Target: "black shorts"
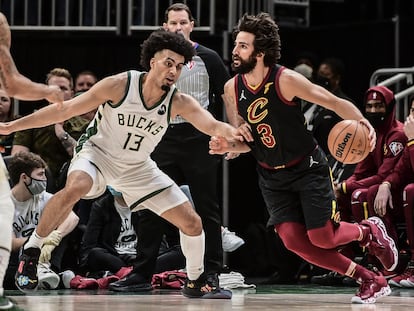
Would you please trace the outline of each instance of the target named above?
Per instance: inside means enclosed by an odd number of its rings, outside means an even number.
[[[313,229],[323,227],[326,223],[328,219],[333,219],[336,211],[336,201],[333,188],[332,178],[325,154],[317,147],[312,153],[304,158],[303,161],[293,167],[275,170],[268,170],[258,165],[259,185],[270,216],[268,223],[269,226],[286,222],[299,222],[305,224],[307,229]]]

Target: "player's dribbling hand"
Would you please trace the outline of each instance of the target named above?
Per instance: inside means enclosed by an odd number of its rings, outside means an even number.
[[[363,125],[368,128],[369,132],[370,147],[371,147],[370,149],[371,153],[375,148],[376,144],[376,134],[375,130],[368,120],[364,118],[358,121]]]
[[[50,103],[58,105],[58,109],[60,109],[64,100],[64,95],[61,89],[56,85],[50,85],[48,86],[49,90],[49,94],[50,93],[45,99]]]

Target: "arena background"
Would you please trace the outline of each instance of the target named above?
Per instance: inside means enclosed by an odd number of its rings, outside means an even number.
[[[291,67],[301,51],[313,51],[320,60],[331,56],[338,57],[344,61],[346,70],[343,83],[343,90],[359,104],[364,92],[369,86],[369,79],[373,72],[379,68],[414,67],[413,51],[414,7],[413,1],[374,0],[350,1],[312,1],[309,27],[293,26],[283,22],[285,11],[276,12],[275,19],[280,22],[280,31],[282,42],[282,56],[281,63]],[[19,70],[24,74],[36,81],[44,81],[47,72],[54,67],[63,67],[69,69],[74,76],[80,71],[86,69],[94,71],[100,78],[129,69],[137,69],[139,62],[139,45],[148,35],[150,31],[137,31],[128,36],[124,29],[119,36],[114,33],[56,31],[31,31],[20,30],[12,32],[12,52]],[[231,229],[246,238],[247,227],[254,223],[265,224],[267,215],[257,184],[254,160],[248,155],[244,155],[229,163],[229,205],[228,224]],[[217,1],[217,21],[215,34],[194,31],[192,39],[217,51],[228,62],[230,58],[229,52],[224,53],[223,40],[226,35],[231,43],[231,35],[226,31],[227,21],[226,1]],[[34,106],[22,103],[19,111],[23,114],[31,112]],[[237,254],[230,256],[230,263],[236,266],[246,264],[238,261]],[[396,17],[399,22],[399,36],[397,36]],[[220,179],[218,186],[221,192],[222,184]],[[35,107],[39,107],[44,103],[38,103]],[[165,11],[163,7],[159,16]]]

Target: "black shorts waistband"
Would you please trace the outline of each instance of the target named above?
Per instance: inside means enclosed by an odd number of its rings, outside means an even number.
[[[318,145],[316,145],[314,149],[313,149],[308,153],[304,155],[285,164],[276,166],[274,167],[270,166],[267,164],[263,162],[258,161],[258,164],[262,167],[269,170],[274,170],[274,171],[287,168],[290,168],[297,165],[303,161],[307,156],[311,155],[314,151],[318,149]]]

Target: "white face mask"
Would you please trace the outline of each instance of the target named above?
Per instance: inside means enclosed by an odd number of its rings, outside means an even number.
[[[27,188],[32,195],[36,195],[41,193],[46,190],[47,182],[47,180],[39,180],[32,177],[29,178],[31,178],[31,182],[29,185],[25,184]]]

